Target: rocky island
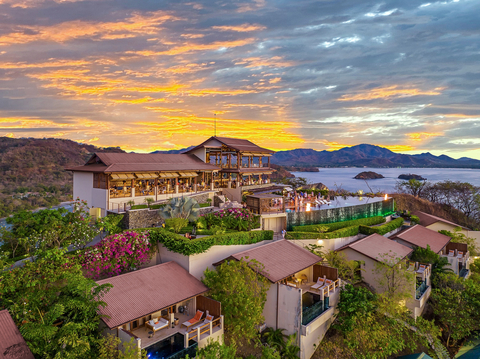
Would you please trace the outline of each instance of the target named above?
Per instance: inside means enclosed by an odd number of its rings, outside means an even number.
[[[384,176],[375,172],[371,171],[365,171],[356,175],[354,178],[355,179],[369,180],[370,179],[378,179],[385,178]]]
[[[402,174],[398,176],[398,179],[407,180],[413,179],[421,181],[423,181],[427,179],[422,177],[422,176],[414,174]]]

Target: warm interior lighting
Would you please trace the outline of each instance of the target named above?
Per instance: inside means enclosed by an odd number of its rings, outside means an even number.
[[[387,200],[388,199],[388,195],[386,194],[385,193],[384,200]]]
[[[306,205],[306,210],[307,212],[311,210],[311,205],[312,204],[308,203]]]
[[[316,242],[321,245],[322,243],[323,245],[323,240],[320,239]]]

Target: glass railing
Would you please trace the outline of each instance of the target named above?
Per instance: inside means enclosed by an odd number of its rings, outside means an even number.
[[[416,295],[415,297],[417,300],[420,299],[423,294],[424,294],[428,287],[426,283],[427,282],[422,282],[422,284],[421,285],[417,287],[416,291]]]
[[[459,275],[462,278],[466,278],[469,272],[469,269],[463,268],[462,268]]]
[[[187,355],[191,358],[194,358],[196,354],[196,348],[198,347],[198,343],[195,342],[195,343],[191,345],[187,348],[181,350],[165,358],[168,359],[182,359],[186,357]]]
[[[320,300],[311,306],[306,308],[302,308],[302,325],[306,325],[322,314],[327,308],[328,310],[328,297],[326,297],[324,302]]]

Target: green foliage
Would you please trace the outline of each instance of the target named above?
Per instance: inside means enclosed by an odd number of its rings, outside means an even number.
[[[110,214],[105,217],[101,218],[97,220],[97,226],[100,230],[104,230],[105,231],[109,234],[111,235],[120,233],[122,231],[121,224],[122,220],[124,216],[122,215],[121,215]]]
[[[151,197],[146,197],[144,200],[145,204],[146,202],[149,208],[150,208],[150,205],[154,202],[156,201]]]
[[[161,215],[164,219],[175,218],[182,218],[192,222],[196,220],[199,216],[200,207],[198,203],[194,198],[188,197],[178,197],[170,200],[170,201],[166,206],[161,209]]]
[[[100,339],[98,345],[99,349],[97,359],[147,359],[147,355],[145,350],[143,350],[139,353],[138,347],[136,342],[133,337],[129,342],[121,343],[123,342],[119,338],[111,334],[107,334],[107,336]],[[123,350],[119,349],[122,344]]]
[[[212,298],[221,302],[225,320],[225,329],[229,334],[233,342],[254,339],[257,335],[257,327],[264,322],[263,309],[267,298],[266,293],[270,285],[267,279],[258,273],[264,269],[263,265],[255,261],[241,258],[243,259],[239,261],[226,261],[219,266],[214,270],[205,269],[203,283],[212,290],[208,293]]]
[[[100,321],[97,307],[106,305],[100,299],[111,286],[107,284],[99,286],[92,280],[84,278],[80,266],[64,256],[64,249],[53,249],[48,251],[39,251],[38,256],[35,262],[26,262],[24,267],[16,268],[2,274],[0,285],[1,300],[0,305],[8,310],[33,353],[39,358],[80,358],[95,357],[94,352],[98,337],[98,328]]]
[[[322,250],[323,246],[320,246],[316,244],[310,244],[305,247],[305,249],[306,249],[312,253],[320,257],[321,258],[323,258],[325,254],[324,253]]]
[[[294,226],[293,229],[294,232],[319,232],[319,229],[327,227],[327,229],[322,232],[330,232],[335,231],[342,228],[349,227],[357,225],[364,225],[369,226],[378,224],[386,222],[384,216],[376,216],[374,217],[357,219],[355,220],[346,221],[330,223],[300,226]]]
[[[361,279],[357,277],[356,273],[360,266],[359,262],[352,260],[348,260],[345,254],[341,252],[335,251],[330,251],[324,254],[324,258],[330,266],[338,269],[338,273],[339,277],[343,279],[351,282],[355,282]]]
[[[299,358],[298,353],[299,355],[300,348],[297,344],[297,333],[292,334],[294,335],[289,335],[287,339],[287,342],[285,347],[281,354],[282,358],[283,359],[297,359]]]
[[[416,197],[421,197],[423,191],[425,187],[428,183],[427,181],[421,181],[414,179],[409,179],[411,180],[397,182],[396,186],[396,190],[401,193],[405,193],[410,194]]]
[[[267,330],[263,333],[263,337],[266,339],[266,343],[271,347],[276,349],[276,350],[280,351],[284,350],[286,346],[286,342],[285,341],[288,337],[287,335],[283,333],[285,329],[278,328],[280,329],[267,328]]]
[[[411,223],[412,225],[419,224],[420,222],[420,221],[419,217],[415,215],[411,215],[410,218]]]
[[[210,340],[207,345],[201,349],[197,347],[195,359],[233,359],[237,358],[236,355],[236,348],[235,344],[229,346],[224,344],[222,346],[218,341]]]
[[[179,218],[169,218],[165,220],[165,225],[166,223],[167,228],[171,229],[175,233],[179,233],[184,227],[188,225],[188,221],[187,219],[178,217]]]
[[[459,341],[467,337],[473,332],[480,329],[480,285],[470,279],[464,280],[452,274],[443,274],[437,279],[438,287],[432,290],[431,296],[431,300],[434,313],[436,315],[446,337],[447,346],[450,346],[450,340],[452,340],[452,345],[454,345]]]
[[[470,271],[473,273],[480,273],[480,258],[476,258],[470,265]]]
[[[130,208],[130,210],[144,209],[148,208],[148,205],[140,204],[136,205],[132,205]]]
[[[453,232],[452,232],[445,230],[440,230],[439,233],[446,235],[452,238],[451,242],[456,243],[462,243],[467,244],[468,248],[468,250],[472,256],[476,256],[479,252],[479,248],[477,248],[476,241],[474,238],[468,237],[463,233],[461,232],[462,228],[460,227],[456,227],[458,228],[455,228]]]
[[[273,240],[273,231],[256,231],[244,232],[228,233],[220,235],[216,235],[189,240],[184,237],[161,228],[149,229],[150,235],[150,239],[152,243],[162,243],[168,250],[185,255],[192,255],[206,252],[210,248],[214,245],[229,245],[250,244],[257,243],[264,240]]]
[[[363,316],[371,314],[375,309],[375,295],[365,288],[361,287],[355,287],[349,284],[347,284],[342,290],[340,294],[340,301],[337,307],[338,311],[334,324],[334,328],[341,331],[344,334],[352,331],[357,316]]]
[[[385,224],[380,226],[370,227],[362,225],[359,226],[359,232],[366,235],[370,235],[376,233],[382,235],[384,235],[402,226],[404,222],[404,218],[397,218]]]
[[[354,236],[358,234],[359,229],[358,225],[342,228],[334,231],[325,233],[315,232],[287,232],[286,237],[288,239],[331,239],[347,237]]]
[[[431,250],[429,244],[426,248],[417,247],[413,252],[410,258],[412,261],[421,263],[432,264],[432,283],[436,284],[435,283],[436,276],[443,273],[453,272],[448,261],[447,257],[442,257],[436,253]]]
[[[207,228],[211,228],[215,226],[225,227],[227,229],[233,229],[241,231],[247,231],[259,227],[259,216],[252,214],[249,210],[245,209],[233,208],[223,209],[223,210],[206,214],[203,216]]]
[[[168,204],[164,203],[162,203],[160,204],[150,205],[150,209],[158,209],[163,208]]]

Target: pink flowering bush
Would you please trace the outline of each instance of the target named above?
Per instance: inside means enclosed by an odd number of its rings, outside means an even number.
[[[87,277],[95,279],[106,278],[114,276],[131,271],[150,261],[152,254],[149,242],[149,233],[125,232],[119,234],[115,234],[107,237],[94,246],[89,248],[83,253],[79,254],[79,261]]]
[[[254,215],[250,211],[246,209],[234,208],[228,208],[216,212],[205,214],[204,219],[208,228],[215,226],[219,226],[224,227],[227,229],[232,229],[236,230],[245,231],[258,227],[258,216]]]

